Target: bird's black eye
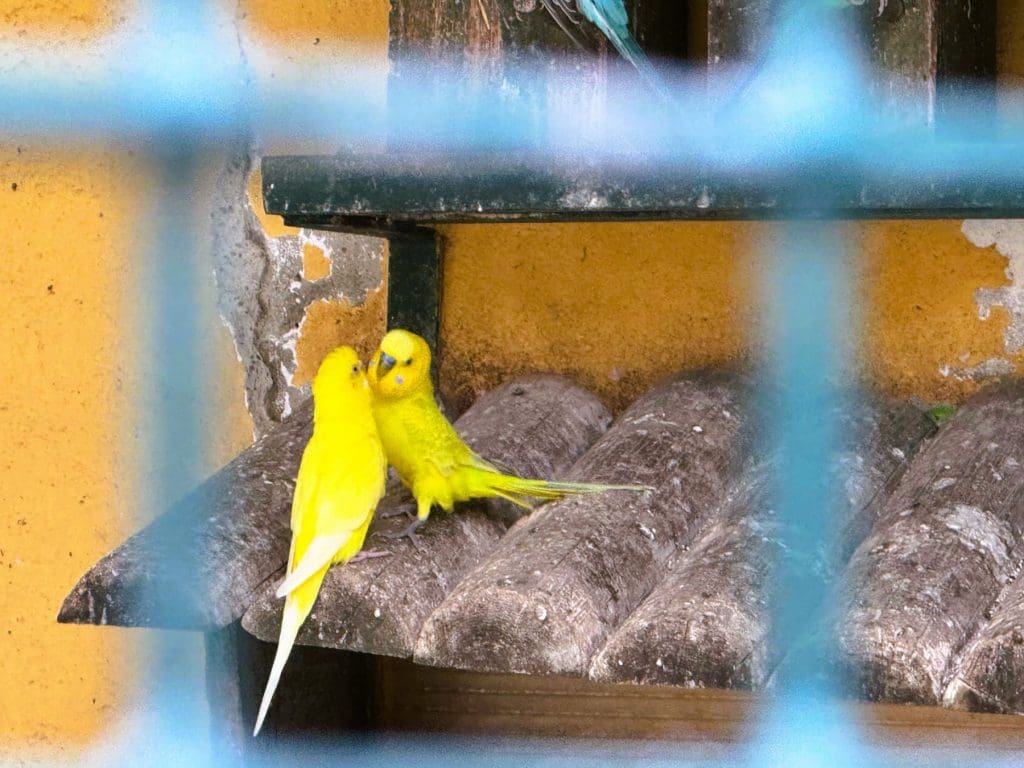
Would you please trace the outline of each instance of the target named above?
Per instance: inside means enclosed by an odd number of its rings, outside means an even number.
[[[353,373],[357,373],[359,370],[359,365],[357,364],[355,365],[353,365],[352,370]]]
[[[408,366],[412,364],[413,360],[414,359],[410,358],[405,361],[405,365]]]

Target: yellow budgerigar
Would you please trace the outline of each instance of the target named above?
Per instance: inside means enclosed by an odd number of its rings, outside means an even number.
[[[436,405],[430,373],[431,351],[425,340],[409,331],[397,329],[386,334],[368,365],[368,377],[374,394],[373,412],[388,460],[416,499],[417,519],[404,534],[410,535],[427,518],[434,504],[451,513],[454,503],[474,498],[500,497],[530,509],[529,498],[544,500],[563,498],[568,495],[609,490],[647,490],[637,486],[618,486],[526,479],[505,473],[475,453],[460,437]]]
[[[365,372],[355,351],[350,347],[340,347],[326,356],[313,381],[314,415],[313,433],[302,456],[293,498],[291,517],[292,540],[285,579],[277,591],[278,597],[285,597],[279,642],[254,729],[255,736],[259,731],[300,627],[310,613],[327,570],[333,564],[385,553],[369,552],[358,555],[377,504],[384,491],[387,467],[385,457],[371,411],[372,396]]]

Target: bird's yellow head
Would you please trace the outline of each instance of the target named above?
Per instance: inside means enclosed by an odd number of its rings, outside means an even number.
[[[378,349],[368,364],[368,375],[371,386],[377,396],[386,399],[396,399],[425,388],[429,390],[432,386],[430,378],[431,352],[428,343],[418,335],[402,329],[396,329],[387,333],[381,341]]]
[[[341,346],[330,352],[323,360],[313,380],[312,386],[315,408],[320,411],[330,403],[349,400],[353,397],[369,399],[370,391],[365,371],[355,350],[348,346]]]

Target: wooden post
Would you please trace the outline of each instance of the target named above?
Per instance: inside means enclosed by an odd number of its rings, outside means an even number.
[[[995,110],[995,4],[966,0],[889,0],[880,16],[878,0],[872,0],[859,6],[837,7],[832,11],[858,31],[868,53],[871,96],[883,105],[886,114],[911,126],[941,125],[954,101],[972,88],[978,109]],[[708,7],[708,64],[712,73],[724,67],[743,63],[756,68],[777,18],[774,11],[796,13],[800,4],[760,0],[738,3],[727,0],[710,0]]]

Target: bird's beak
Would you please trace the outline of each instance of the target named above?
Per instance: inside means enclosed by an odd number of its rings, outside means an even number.
[[[379,358],[378,367],[378,376],[386,375],[396,364],[397,360],[393,357],[381,351]]]

